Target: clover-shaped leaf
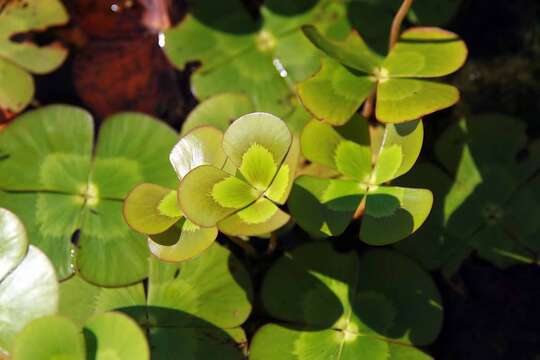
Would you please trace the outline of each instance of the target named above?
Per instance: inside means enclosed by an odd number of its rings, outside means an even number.
[[[399,245],[398,249],[415,257],[429,269],[443,268],[445,274],[449,276],[457,270],[462,261],[475,251],[481,257],[500,267],[505,267],[516,264],[537,262],[540,246],[538,239],[540,228],[535,220],[540,214],[540,203],[537,199],[540,179],[536,172],[540,167],[537,158],[539,144],[532,144],[528,150],[529,155],[525,160],[517,161],[518,154],[526,147],[526,137],[524,124],[510,117],[492,114],[463,119],[446,130],[436,143],[436,155],[444,170],[433,164],[424,164],[407,178],[402,179],[404,184],[413,183],[428,187],[433,191],[437,200],[433,212],[426,223],[425,228]]]
[[[82,330],[70,319],[58,315],[39,318],[26,326],[17,338],[14,347],[13,355],[15,359],[25,360],[40,359],[66,359],[75,360],[112,358],[142,360],[149,359],[150,351],[143,331],[134,321],[124,314],[115,312],[109,312],[100,314],[88,320]]]
[[[436,339],[442,324],[442,309],[440,296],[431,278],[417,265],[409,259],[394,252],[382,250],[369,251],[360,257],[353,253],[336,253],[326,241],[303,246],[284,256],[269,270],[262,287],[262,302],[268,312],[278,323],[265,325],[256,333],[252,343],[250,358],[256,360],[288,358],[293,359],[357,359],[360,355],[372,359],[431,359],[428,355],[412,346],[429,344]]]
[[[217,226],[222,232],[232,235],[259,235],[269,233],[284,225],[290,217],[277,207],[286,201],[292,185],[299,154],[299,147],[297,139],[293,137],[285,123],[275,116],[265,113],[252,113],[243,116],[232,123],[223,136],[223,151],[227,158],[222,164],[204,165],[196,167],[185,175],[181,180],[178,192],[178,198],[180,206],[187,219],[201,227],[206,228]],[[190,155],[197,149],[192,149]]]
[[[399,241],[417,230],[425,220],[430,211],[433,199],[430,190],[389,186],[383,184],[402,175],[411,169],[421,150],[423,135],[422,121],[417,120],[400,124],[388,124],[385,129],[382,142],[379,148],[376,163],[372,165],[367,122],[356,117],[351,120],[355,125],[348,124],[344,127],[356,126],[355,132],[360,140],[352,141],[341,135],[353,133],[313,120],[306,126],[301,137],[302,152],[307,159],[336,170],[341,174],[341,178],[323,179],[310,176],[300,176],[295,182],[288,204],[289,208],[299,225],[307,231],[318,236],[337,236],[343,232],[362,203],[365,207],[360,234],[362,240],[373,245],[382,245]]]
[[[336,17],[343,17],[343,5],[330,7],[328,0],[316,1],[306,0],[292,3],[286,0],[277,0],[265,1],[260,8],[261,19],[255,20],[241,0],[233,0],[219,4],[210,0],[188,1],[190,12],[180,23],[165,33],[165,52],[172,63],[182,70],[188,62],[198,61],[202,64],[195,72],[191,79],[193,93],[201,101],[223,93],[242,93],[247,96],[254,110],[273,113],[283,119],[290,127],[293,132],[299,131],[310,117],[297,100],[293,84],[306,79],[320,67],[320,54],[301,33],[300,26],[305,23],[314,22],[321,25],[334,21]],[[222,16],[227,13],[227,22]]]
[[[68,15],[60,0],[25,0],[23,1],[4,1],[0,5],[0,109],[10,113],[17,113],[23,110],[32,100],[34,93],[34,83],[30,73],[43,74],[51,71],[61,65],[67,56],[67,50],[57,43],[44,46],[38,46],[30,42],[16,42],[11,38],[15,35],[32,31],[39,31],[48,27],[67,23]]]
[[[153,184],[143,183],[134,188],[125,200],[124,207],[124,217],[126,221],[134,230],[149,236],[148,241],[150,251],[156,256],[164,261],[177,262],[185,260],[197,255],[211,245],[217,236],[217,227],[202,228],[186,219],[178,204],[178,196],[177,191]],[[195,129],[184,136],[174,147],[169,156],[171,164],[180,180],[190,171],[195,168],[207,164],[211,164],[220,168],[226,165],[226,156],[221,147],[223,133],[214,127],[204,126]]]
[[[252,289],[248,273],[243,266],[229,251],[217,244],[213,244],[209,249],[197,257],[175,265],[163,263],[153,259],[149,263],[148,291],[146,298],[143,283],[121,288],[101,288],[90,284],[76,276],[60,284],[60,314],[68,317],[80,324],[86,323],[87,319],[110,310],[125,312],[146,329],[152,353],[152,359],[168,359],[172,353],[181,358],[198,358],[242,359],[242,354],[238,346],[246,341],[245,335],[240,326],[247,318],[251,310]]]
[[[26,226],[31,242],[44,251],[55,265],[58,276],[63,279],[71,275],[75,268],[89,281],[114,286],[139,281],[147,275],[146,260],[148,253],[145,237],[129,229],[122,217],[122,203],[128,193],[136,184],[147,181],[173,188],[176,182],[174,173],[167,162],[167,155],[177,140],[177,134],[167,126],[145,115],[132,113],[121,114],[110,117],[102,125],[93,154],[94,133],[92,118],[87,112],[71,106],[50,106],[21,115],[12,125],[0,133],[0,153],[5,154],[0,161],[0,204],[18,215]]]
[[[53,266],[44,254],[33,245],[29,245],[24,226],[14,214],[0,207],[0,352],[11,352],[15,337],[26,324],[39,317],[52,314],[57,311],[58,301],[58,285]]]
[[[453,105],[459,98],[458,90],[452,86],[425,79],[448,75],[461,67],[466,59],[467,51],[465,44],[453,33],[437,28],[417,27],[405,31],[396,45],[384,59],[372,52],[355,31],[348,38],[339,42],[326,38],[312,25],[302,27],[305,35],[316,46],[331,58],[324,61],[321,70],[311,78],[301,83],[298,87],[299,94],[304,105],[318,118],[335,125],[345,124],[372,92],[376,92],[376,116],[378,120],[388,123],[399,123],[419,118],[430,113]]]

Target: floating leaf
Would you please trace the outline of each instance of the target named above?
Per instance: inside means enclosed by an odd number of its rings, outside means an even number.
[[[5,271],[0,278],[0,351],[11,352],[15,337],[26,324],[39,317],[52,314],[57,311],[58,301],[58,285],[53,266],[46,256],[38,249],[32,245],[28,246],[28,242],[24,228],[16,216],[4,209],[0,209],[0,240],[3,245],[8,242],[12,244],[6,253],[2,252],[2,266]]]
[[[450,276],[458,269],[462,261],[474,252],[491,263],[503,268],[511,265],[536,262],[540,247],[537,236],[539,230],[537,222],[532,220],[540,214],[540,204],[535,189],[538,183],[538,177],[533,169],[539,169],[533,155],[517,163],[516,156],[526,146],[525,126],[516,119],[500,115],[483,115],[461,120],[448,128],[438,140],[435,147],[437,158],[446,169],[430,164],[424,165],[418,173],[412,173],[409,178],[404,178],[404,184],[412,183],[430,188],[434,193],[436,201],[433,216],[429,217],[424,229],[398,246],[399,250],[411,255],[431,270],[443,268],[445,275]],[[520,169],[529,168],[525,180]]]
[[[307,23],[314,22],[322,26],[336,21],[336,17],[342,17],[343,5],[330,6],[329,1],[318,1],[291,11],[282,12],[276,9],[294,9],[296,5],[283,0],[274,0],[263,4],[260,9],[261,19],[255,20],[241,1],[237,0],[218,5],[210,0],[189,2],[190,13],[177,25],[166,32],[165,51],[170,60],[176,67],[183,69],[188,62],[199,61],[201,65],[192,76],[191,81],[193,93],[201,101],[208,99],[223,93],[243,93],[249,98],[252,109],[246,112],[255,110],[273,113],[280,117],[294,130],[300,130],[303,123],[309,120],[309,116],[297,100],[293,84],[306,79],[320,67],[320,54],[302,34],[300,27]],[[223,20],[223,13],[229,14],[227,24]]]
[[[242,116],[255,110],[249,97],[245,95],[236,93],[223,93],[211,97],[203,101],[199,104],[191,111],[182,125],[182,135],[197,127],[202,126],[212,126],[224,132],[234,120]]]
[[[298,225],[310,233],[317,236],[338,236],[343,232],[350,222],[355,211],[361,202],[365,194],[365,189],[355,181],[332,179],[322,179],[310,176],[300,176],[295,182],[288,202],[288,206]]]
[[[329,56],[339,63],[329,62],[314,76],[299,85],[299,94],[305,106],[319,119],[334,125],[343,124],[355,113],[360,105],[371,93],[376,91],[377,98],[375,114],[378,120],[388,123],[399,123],[417,119],[432,112],[452,106],[459,98],[459,91],[452,86],[425,80],[423,78],[438,77],[452,73],[462,66],[467,56],[467,48],[456,34],[436,28],[421,27],[409,29],[404,33],[385,59],[381,61],[377,55],[370,51],[355,32],[348,39],[337,42],[327,39],[310,26],[305,34],[313,43]]]
[[[265,113],[251,113],[240,117],[228,128],[223,137],[223,149],[229,158],[222,167],[207,165],[197,167],[190,171],[181,181],[179,188],[179,203],[187,219],[199,226],[207,228],[217,226],[223,232],[230,235],[256,236],[271,232],[287,223],[290,217],[273,203],[282,204],[287,200],[292,185],[299,155],[299,144],[283,121],[273,115]],[[229,172],[224,170],[228,166],[238,166],[238,175],[235,169]]]
[[[76,265],[82,275],[90,281],[111,286],[132,283],[146,276],[146,259],[148,255],[145,237],[129,229],[122,217],[122,202],[136,184],[147,182],[172,188],[177,181],[166,157],[177,140],[177,135],[167,126],[145,115],[130,113],[116,115],[105,121],[98,136],[95,154],[92,159],[93,135],[92,117],[83,110],[68,106],[50,106],[22,115],[8,128],[0,133],[0,150],[6,157],[0,164],[0,204],[18,215],[26,226],[31,242],[44,251],[55,265],[58,275],[62,279],[71,275]],[[76,241],[76,247],[71,244],[72,236]]]
[[[373,92],[375,83],[374,79],[368,74],[349,69],[330,59],[324,59],[320,71],[313,76],[298,85],[298,93],[304,106],[314,115],[319,119],[334,125],[339,126],[346,123],[369,95]]]
[[[59,316],[46,316],[33,321],[24,328],[18,336],[15,343],[13,353],[13,358],[22,360],[45,359],[57,359],[82,360],[86,359],[86,354],[84,338],[79,327],[72,321],[66,318]]]
[[[429,190],[423,189],[392,187],[381,187],[369,192],[366,199],[366,207],[360,234],[360,238],[367,243],[373,245],[384,245],[396,242],[405,238],[416,231],[425,221],[430,212],[433,201],[433,195]]]
[[[219,168],[223,168],[226,158],[226,156],[222,149],[221,144],[223,140],[223,133],[216,128],[205,126],[196,129],[186,134],[182,138],[174,147],[171,152],[169,157],[172,165],[176,172],[179,179],[183,178],[189,171],[200,165],[212,165]]]
[[[353,253],[343,254],[335,252],[328,243],[316,243],[301,247],[284,256],[270,270],[263,284],[262,297],[264,308],[280,323],[263,326],[256,334],[252,342],[251,355],[252,359],[267,359],[280,358],[303,359],[307,357],[318,359],[336,358],[343,359],[356,359],[362,353],[371,358],[412,359],[430,359],[427,355],[411,346],[429,344],[435,339],[440,330],[442,322],[442,310],[440,296],[432,280],[415,263],[399,254],[384,250],[366,252],[360,259]],[[321,262],[322,257],[328,261]]]
[[[353,118],[345,126],[334,128],[327,124],[312,120],[304,129],[301,140],[303,152],[306,158],[316,163],[336,169],[341,177],[340,179],[321,179],[310,176],[302,176],[296,179],[288,204],[289,209],[300,226],[312,234],[319,236],[336,236],[342,233],[350,222],[356,211],[366,207],[360,233],[360,239],[372,245],[383,245],[399,241],[417,230],[425,220],[430,211],[434,196],[427,190],[389,187],[380,185],[402,175],[410,170],[420,153],[423,137],[423,123],[419,120],[396,124],[387,124],[378,146],[378,154],[376,164],[372,166],[371,147],[367,144],[368,130],[366,120]],[[359,134],[354,140],[350,134]],[[375,137],[373,143],[379,143]],[[372,142],[372,148],[377,148]]]
[[[60,0],[27,0],[23,1],[8,1],[3,3],[0,9],[0,78],[2,79],[0,89],[0,108],[8,112],[17,113],[23,110],[32,100],[34,93],[34,84],[30,73],[41,74],[48,73],[61,65],[67,56],[67,51],[58,43],[54,43],[44,46],[38,46],[30,42],[16,42],[11,39],[16,34],[34,31],[39,31],[51,26],[64,24],[68,22],[68,15]]]
[[[251,310],[250,300],[253,295],[248,273],[243,266],[229,251],[217,244],[213,244],[209,249],[196,258],[175,265],[162,263],[154,260],[150,261],[150,277],[148,283],[148,294],[146,300],[142,283],[127,287],[110,289],[97,287],[85,282],[78,277],[72,278],[60,284],[60,313],[84,324],[89,318],[114,309],[126,313],[146,329],[152,352],[152,359],[167,359],[170,354],[184,358],[208,358],[241,359],[242,355],[237,344],[246,341],[245,335],[239,326],[246,320]]]
[[[123,213],[127,223],[135,230],[141,233],[150,234],[157,234],[166,230],[176,223],[183,214],[177,205],[177,192],[158,185],[145,183],[139,185],[129,194],[124,203],[124,208]]]
[[[14,268],[18,265],[25,255],[28,247],[28,241],[24,227],[18,218],[12,213],[4,209],[0,208],[0,277],[0,281]]]
[[[104,359],[111,357],[121,359],[145,360],[150,358],[150,354],[149,347],[142,329],[130,318],[120,313],[109,312],[101,314],[89,319],[84,326],[84,334],[86,341],[86,350],[89,358]]]

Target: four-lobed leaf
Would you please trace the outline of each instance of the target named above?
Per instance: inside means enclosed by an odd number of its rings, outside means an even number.
[[[52,264],[40,250],[32,245],[28,245],[28,241],[24,227],[20,220],[12,213],[0,207],[0,354],[12,351],[15,337],[25,325],[37,318],[55,313],[58,306],[58,285],[56,275]]]
[[[404,174],[410,170],[418,157],[421,149],[423,136],[423,126],[420,120],[397,124],[386,125],[374,167],[371,162],[372,150],[368,142],[369,134],[367,122],[355,116],[344,128],[334,128],[327,124],[314,120],[307,124],[301,136],[301,145],[304,156],[309,160],[335,170],[341,174],[341,178],[324,179],[306,175],[300,176],[295,182],[288,204],[290,211],[300,226],[310,233],[319,236],[337,236],[343,232],[360,206],[364,206],[363,220],[359,237],[370,245],[385,245],[399,241],[417,230],[428,216],[433,200],[430,190],[389,186],[383,184]],[[357,139],[349,139],[351,134],[356,134]]]
[[[53,263],[60,279],[68,278],[76,269],[88,280],[102,285],[116,286],[134,282],[146,277],[148,250],[144,237],[129,228],[123,220],[122,209],[123,200],[135,185],[144,182],[151,182],[173,188],[176,181],[174,173],[167,161],[167,154],[177,141],[177,134],[166,125],[146,115],[131,113],[118,114],[107,119],[101,127],[94,150],[94,126],[90,114],[76,107],[53,105],[23,114],[0,134],[0,204],[18,215],[25,225],[31,243],[43,250]]]
[[[412,346],[429,344],[435,340],[441,328],[443,314],[440,296],[435,285],[427,273],[409,259],[397,253],[385,250],[368,251],[359,258],[355,253],[337,253],[327,241],[302,246],[283,256],[269,271],[263,283],[262,292],[263,306],[276,321],[260,328],[254,336],[250,353],[253,360],[276,359],[356,359],[361,355],[373,359],[431,359],[428,355]]]
[[[0,109],[9,114],[21,112],[32,100],[34,93],[34,82],[30,73],[39,74],[48,73],[61,65],[67,56],[67,50],[58,43],[54,43],[44,46],[39,46],[28,41],[22,42],[13,41],[12,37],[17,34],[35,31],[40,31],[48,27],[67,23],[69,18],[66,10],[60,0],[26,0],[24,1],[4,1],[0,6]]]
[[[401,180],[403,184],[418,184],[429,188],[434,192],[436,201],[432,214],[421,231],[398,245],[398,249],[412,256],[430,270],[441,269],[448,277],[457,271],[462,261],[474,252],[480,257],[500,267],[505,267],[516,264],[536,263],[540,252],[538,237],[540,229],[536,220],[540,213],[540,204],[538,200],[538,185],[540,181],[537,171],[540,166],[537,160],[538,142],[531,144],[528,149],[529,156],[520,162],[516,160],[527,144],[524,123],[508,116],[493,114],[487,114],[464,119],[450,126],[437,141],[435,148],[436,157],[443,168],[431,163],[420,164],[418,170]]]
[[[316,46],[332,59],[325,60],[319,72],[309,79],[298,85],[298,91],[304,105],[318,118],[334,125],[341,125],[347,122],[371,93],[376,93],[376,116],[378,120],[387,123],[399,123],[417,119],[432,112],[449,107],[458,102],[459,94],[455,87],[425,79],[448,75],[461,67],[465,61],[467,54],[467,49],[463,41],[455,34],[438,28],[428,27],[419,27],[406,30],[386,58],[382,58],[370,49],[355,31],[350,36],[341,42],[327,38],[312,25],[303,26],[304,35]]]
[[[179,204],[187,219],[203,228],[217,227],[220,231],[230,235],[252,236],[266,234],[275,230],[287,223],[290,217],[277,207],[286,201],[292,186],[299,155],[299,144],[284,122],[271,114],[258,112],[247,114],[234,121],[223,136],[223,152],[226,158],[221,166],[217,164],[197,166],[186,174],[180,182],[178,193]]]

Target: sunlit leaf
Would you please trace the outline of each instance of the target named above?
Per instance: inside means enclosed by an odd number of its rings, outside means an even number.
[[[129,226],[140,233],[149,234],[155,234],[163,232],[177,222],[182,215],[182,213],[177,204],[177,192],[158,185],[144,183],[139,185],[130,192],[124,203],[124,207],[123,211],[124,217]]]
[[[310,41],[327,55],[338,61],[342,64],[363,72],[369,74],[382,63],[382,58],[375,53],[372,52],[362,39],[357,32],[352,32],[346,40],[342,42],[335,42],[324,37],[314,26],[308,25],[302,27],[303,32]]]
[[[312,77],[298,85],[298,92],[304,106],[317,118],[333,125],[343,125],[348,121],[364,101],[374,90],[376,84],[372,77],[354,70],[346,68],[335,61],[328,59],[324,59],[321,69]]]
[[[23,2],[17,1],[11,1],[3,2],[0,13],[0,75],[2,79],[0,87],[0,108],[17,113],[24,109],[33,98],[34,86],[30,73],[43,74],[51,71],[60,66],[67,56],[67,50],[56,42],[49,45],[39,46],[28,41],[21,42],[12,40],[13,35],[34,31],[39,31],[51,26],[64,24],[68,22],[68,15],[60,0],[28,0]]]
[[[215,128],[206,126],[195,129],[184,135],[180,141],[175,145],[170,154],[169,158],[172,165],[176,172],[179,179],[185,176],[189,171],[198,166],[203,165],[212,165],[221,169],[226,161],[226,156],[222,149],[221,144],[223,140],[223,133]]]
[[[191,130],[197,127],[204,126],[212,126],[224,132],[234,120],[245,114],[255,111],[250,99],[247,95],[236,93],[223,93],[211,97],[202,102],[191,111],[182,125],[182,134],[186,134]]]
[[[446,108],[455,104],[459,98],[459,91],[453,86],[432,81],[402,78],[392,78],[379,83],[377,92],[376,111],[376,117],[381,121],[389,123],[398,123],[420,118],[430,113]]]
[[[25,255],[28,247],[28,239],[23,225],[19,219],[12,213],[4,209],[0,208],[0,277],[0,281],[14,268],[18,265]]]
[[[16,340],[13,351],[13,358],[22,360],[45,359],[53,359],[82,360],[86,359],[86,351],[84,338],[80,328],[74,322],[69,319],[57,315],[51,316],[43,317],[33,321],[21,331]]]
[[[15,337],[29,322],[37,318],[55,313],[58,305],[58,282],[52,264],[42,252],[31,244],[25,256],[14,269],[0,281],[0,350],[11,352]]]

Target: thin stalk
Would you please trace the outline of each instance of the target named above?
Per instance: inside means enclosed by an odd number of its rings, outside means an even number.
[[[375,91],[375,89],[368,97],[366,100],[362,109],[362,116],[367,120],[369,120],[373,114],[374,109]]]
[[[276,233],[275,232],[271,232],[271,233],[267,249],[266,254],[269,255],[273,254],[273,253],[277,247],[278,243],[278,238]]]
[[[395,16],[392,23],[389,42],[389,52],[394,47],[398,40],[400,35],[401,25],[410,8],[412,4],[413,0],[403,0],[403,2]]]
[[[240,247],[249,256],[253,257],[257,257],[258,255],[254,247],[247,241],[245,241],[238,237],[230,235],[226,235],[232,242]]]

